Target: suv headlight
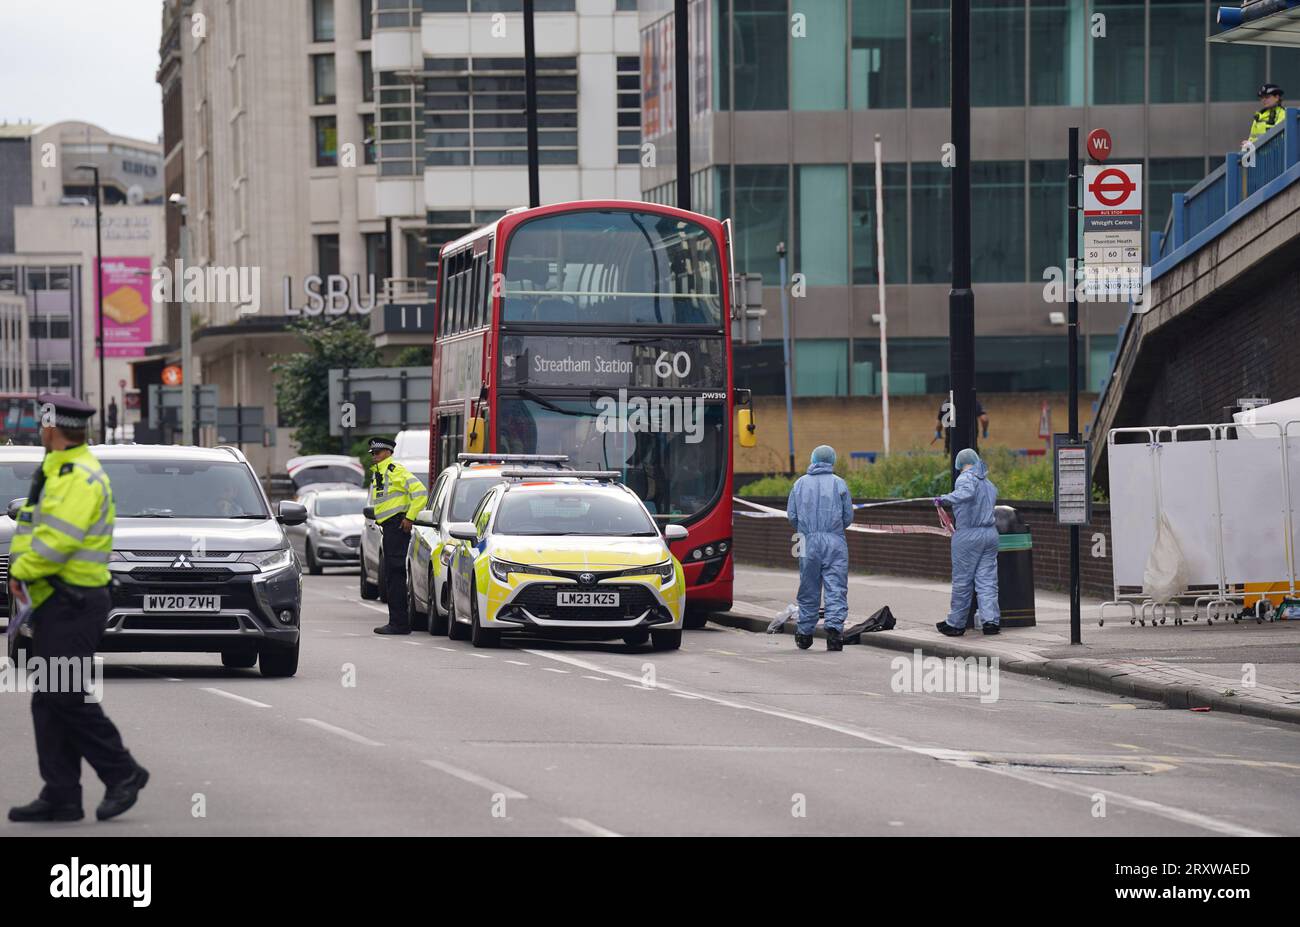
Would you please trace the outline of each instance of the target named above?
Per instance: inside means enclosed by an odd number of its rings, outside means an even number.
[[[242,562],[249,562],[258,565],[262,572],[270,572],[290,566],[293,561],[293,554],[291,548],[282,548],[273,550],[247,552],[240,554],[238,559]]]
[[[495,578],[502,582],[509,582],[510,573],[517,573],[533,575],[551,575],[550,571],[544,568],[537,567],[490,558],[490,571]]]

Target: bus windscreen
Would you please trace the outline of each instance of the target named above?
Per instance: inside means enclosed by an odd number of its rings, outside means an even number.
[[[699,325],[719,329],[723,325],[722,276],[716,245],[705,228],[685,219],[630,210],[584,210],[543,216],[523,223],[510,235],[505,256],[505,284],[502,296],[502,323],[654,325]]]

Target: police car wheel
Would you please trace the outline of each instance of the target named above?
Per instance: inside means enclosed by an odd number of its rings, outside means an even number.
[[[259,654],[255,651],[226,651],[221,654],[222,665],[227,668],[236,668],[243,669],[252,668],[257,662]]]
[[[406,602],[407,612],[412,630],[422,632],[428,630],[429,620],[428,612],[416,608],[413,585],[408,576],[406,595]]]
[[[688,606],[683,619],[683,627],[687,629],[700,629],[706,626],[708,618],[708,612],[698,609],[693,609]]]
[[[682,639],[682,632],[679,628],[674,630],[652,631],[651,636],[653,650],[658,651],[676,650],[680,648]]]
[[[378,573],[377,592],[377,600],[383,603],[387,604],[387,582],[386,569],[384,565],[384,559],[381,553]]]
[[[435,585],[432,571],[430,571],[427,582],[429,604],[428,615],[429,634],[434,635],[446,635],[448,617],[441,613],[436,603],[435,596]]]
[[[264,647],[260,652],[258,658],[260,672],[265,677],[293,677],[296,673],[299,660],[299,643],[295,642],[292,646],[284,646]]]
[[[627,633],[623,635],[623,642],[630,647],[638,647],[643,645],[648,641],[650,636],[649,632],[643,629],[639,629]]]
[[[316,559],[312,546],[309,541],[305,547],[305,559],[308,572],[312,575],[322,575],[323,568]]]
[[[365,562],[363,557],[360,563],[360,598],[364,600],[374,600],[378,595],[378,588],[376,584],[369,582],[366,569]]]
[[[453,590],[449,603],[448,625],[447,634],[450,640],[462,641],[468,639],[470,635],[470,629],[464,624],[457,620],[457,613],[455,602],[455,594]]]
[[[480,648],[494,648],[500,646],[500,631],[484,629],[481,624],[477,602],[476,583],[472,583],[470,593],[471,627],[471,641],[474,646]]]

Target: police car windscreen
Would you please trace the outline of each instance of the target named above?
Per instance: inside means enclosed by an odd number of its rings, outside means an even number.
[[[110,480],[115,501],[117,518],[270,518],[256,480],[245,465],[233,462],[134,460],[102,460],[102,465]]]
[[[7,505],[11,500],[21,497],[27,497],[32,479],[37,469],[40,465],[40,461],[21,462],[17,461],[0,462],[0,506]]]
[[[657,537],[658,532],[646,513],[636,501],[621,493],[603,492],[559,493],[514,492],[505,494],[493,529],[499,534],[541,536],[586,536]]]

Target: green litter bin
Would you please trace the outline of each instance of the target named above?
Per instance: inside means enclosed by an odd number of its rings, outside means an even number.
[[[999,535],[998,572],[999,605],[1001,614],[1000,627],[1004,628],[1036,626],[1036,620],[1032,559],[1032,534],[1015,508],[999,504],[994,510],[995,522]],[[978,606],[978,594],[972,596],[972,605],[965,626],[972,629],[975,625],[975,613]]]

